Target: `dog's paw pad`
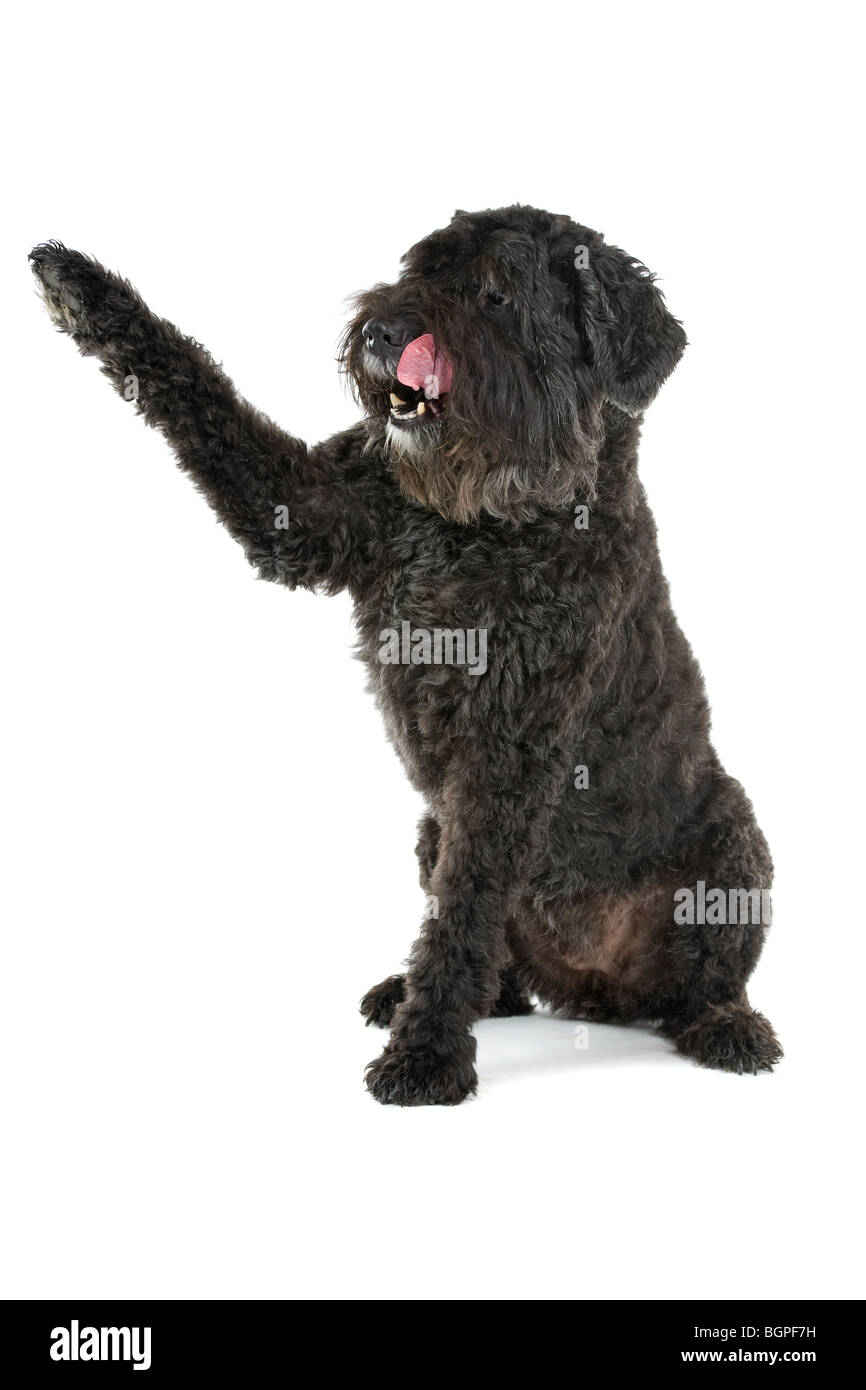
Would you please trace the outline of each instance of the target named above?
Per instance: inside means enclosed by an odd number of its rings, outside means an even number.
[[[47,310],[55,323],[66,331],[74,331],[78,328],[84,305],[82,293],[75,280],[75,263],[79,258],[78,253],[70,252],[59,243],[52,242],[37,246],[30,254],[31,266]]]

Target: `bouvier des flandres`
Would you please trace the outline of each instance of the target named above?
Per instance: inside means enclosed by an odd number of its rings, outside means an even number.
[[[760,955],[768,917],[771,858],[742,786],[725,773],[709,740],[709,713],[700,671],[674,616],[636,459],[642,414],[682,354],[686,337],[645,267],[566,216],[517,206],[455,218],[407,252],[400,280],[361,295],[343,345],[343,361],[365,413],[361,423],[313,447],[283,432],[244,400],[202,346],[150,311],[129,284],[84,255],[50,242],[32,251],[33,268],[53,319],[169,442],[179,462],[264,578],[353,596],[363,657],[390,736],[426,806],[417,847],[427,907],[406,971],[373,988],[361,1003],[368,1021],[392,1030],[383,1052],[368,1068],[367,1086],[382,1103],[457,1104],[476,1089],[474,1022],[485,1017],[527,1013],[533,996],[570,1019],[653,1021],[695,1062],[740,1073],[770,1069],[782,1053],[769,1023],[749,1005],[745,985]]]

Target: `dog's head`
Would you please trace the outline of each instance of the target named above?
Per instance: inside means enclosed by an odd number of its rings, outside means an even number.
[[[449,226],[428,236],[405,255],[400,280],[362,294],[344,339],[342,359],[370,421],[371,436],[386,447],[401,489],[451,519],[469,523],[483,512],[513,520],[593,494],[609,405],[632,416],[643,412],[679,359],[687,339],[646,269],[595,233],[565,217],[517,206],[474,214],[458,211]]]

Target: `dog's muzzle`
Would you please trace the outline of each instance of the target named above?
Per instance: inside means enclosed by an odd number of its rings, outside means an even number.
[[[400,429],[420,422],[429,423],[443,412],[453,377],[453,366],[447,353],[436,342],[432,334],[424,334],[410,341],[403,348],[391,374],[389,352],[395,340],[399,341],[394,327],[369,320],[362,330],[366,350],[364,356],[378,366],[374,377],[390,384],[390,419]]]

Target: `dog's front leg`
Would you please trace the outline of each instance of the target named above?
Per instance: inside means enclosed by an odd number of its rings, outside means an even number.
[[[228,531],[240,542],[262,577],[295,586],[362,587],[368,571],[376,566],[379,542],[390,521],[392,486],[383,487],[375,468],[363,452],[366,435],[356,428],[312,448],[284,431],[244,400],[205,348],[150,310],[130,284],[91,258],[54,242],[37,246],[31,254],[32,267],[51,317],[75,342],[84,355],[97,357],[108,380],[169,443],[181,468],[190,475]]]
[[[457,1104],[476,1090],[474,1022],[490,1013],[500,992],[500,972],[509,959],[505,928],[513,903],[547,829],[550,813],[565,775],[564,762],[554,753],[529,757],[517,744],[466,749],[460,773],[445,788],[439,853],[430,886],[435,913],[428,916],[410,957],[405,1000],[394,1012],[392,1036],[382,1055],[367,1068],[367,1086],[378,1101],[400,1105]]]

